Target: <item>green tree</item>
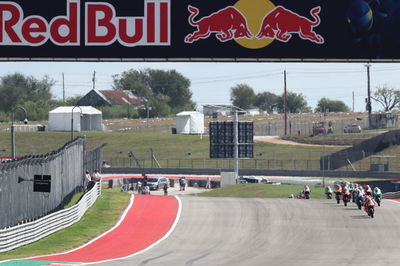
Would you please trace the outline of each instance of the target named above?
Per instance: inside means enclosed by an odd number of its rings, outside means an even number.
[[[113,88],[121,90],[131,90],[136,95],[142,98],[149,103],[149,106],[152,110],[152,115],[157,116],[165,116],[185,110],[195,110],[195,104],[192,100],[192,93],[189,88],[190,86],[190,80],[174,70],[168,70],[170,71],[149,69],[141,70],[135,70],[131,69],[122,73],[121,75],[113,75],[114,83]]]
[[[278,106],[279,96],[273,93],[268,92],[264,92],[262,93],[258,93],[255,98],[255,102],[254,105],[258,107],[260,109],[266,111],[270,114],[274,112]]]
[[[374,92],[373,97],[371,97],[371,98],[379,103],[384,107],[384,111],[390,111],[394,108],[399,105],[400,101],[400,91],[393,88],[389,88],[387,87],[389,86],[385,85],[383,86],[379,86],[377,87],[377,91]]]
[[[143,70],[137,70],[131,69],[121,73],[120,75],[118,74],[113,75],[113,90],[130,90],[135,95],[141,98],[148,99],[152,96],[152,93],[150,85],[149,69]]]
[[[239,84],[230,88],[230,99],[233,105],[243,109],[247,109],[254,105],[256,97],[254,90],[248,85],[246,84]]]
[[[319,100],[316,109],[315,107],[315,112],[323,113],[327,111],[332,112],[348,112],[351,110],[350,109],[343,101],[337,100],[331,100],[325,97],[324,97]]]
[[[6,114],[11,112],[14,107],[18,105],[26,108],[28,112],[28,120],[42,120],[47,119],[48,112],[52,107],[51,103],[52,95],[50,90],[55,83],[46,76],[41,80],[38,80],[31,76],[27,77],[20,73],[16,73],[2,77],[1,76],[0,85],[0,111],[3,111],[3,117],[10,117],[12,114]],[[24,114],[17,112],[15,114],[17,119],[21,118]]]
[[[287,95],[287,112],[290,113],[302,113],[311,112],[311,108],[309,107],[307,102],[304,96],[300,93],[299,94],[292,92],[288,92]],[[284,94],[282,94],[279,98],[278,104],[277,107],[279,113],[283,113],[284,111]]]
[[[1,78],[0,85],[0,110],[8,112],[17,105],[22,104],[27,101],[37,101],[40,99],[45,100],[50,100],[52,97],[50,90],[54,82],[45,77],[41,80],[38,80],[33,77],[27,77],[19,73],[8,75]]]

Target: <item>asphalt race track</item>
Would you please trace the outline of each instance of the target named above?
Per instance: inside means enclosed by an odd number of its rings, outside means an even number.
[[[182,196],[182,210],[181,217],[175,229],[169,237],[146,252],[124,259],[101,263],[97,265],[217,265],[269,265],[273,266],[296,265],[336,266],[351,265],[400,265],[400,203],[384,199],[382,206],[376,208],[375,219],[369,218],[364,211],[358,210],[355,204],[351,203],[346,207],[331,200],[265,199],[211,198]]]

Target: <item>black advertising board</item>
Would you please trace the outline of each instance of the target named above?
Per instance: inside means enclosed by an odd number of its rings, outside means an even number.
[[[366,0],[306,0],[302,1],[286,0],[219,0],[215,1],[195,0],[115,0],[111,1],[47,0],[34,1],[30,0],[18,0],[14,1],[0,1],[0,57],[4,60],[65,60],[140,61],[145,60],[162,61],[166,60],[177,61],[302,61],[339,61],[358,60],[387,61],[400,59],[400,35],[396,33],[400,24],[400,5],[397,1],[387,0],[374,1]]]
[[[234,121],[213,121],[209,123],[210,147],[210,158],[214,159],[221,158],[234,158]],[[254,127],[253,122],[245,121],[238,121],[238,158],[253,158],[254,153],[253,144],[253,135]]]
[[[34,175],[34,184],[33,191],[36,192],[48,192],[48,194],[51,190],[51,176],[49,175]]]

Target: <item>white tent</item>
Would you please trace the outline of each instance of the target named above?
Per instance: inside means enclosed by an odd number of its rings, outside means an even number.
[[[62,106],[55,109],[49,112],[48,131],[71,131],[72,110],[73,112],[73,131],[103,131],[102,120],[102,112],[90,106],[75,106],[77,107],[69,106]]]
[[[176,133],[179,134],[203,134],[204,132],[204,116],[202,113],[194,111],[183,111],[185,112],[178,113],[176,116]]]

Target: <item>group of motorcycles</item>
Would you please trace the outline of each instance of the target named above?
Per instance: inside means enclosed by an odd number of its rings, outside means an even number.
[[[335,184],[335,188],[334,192],[328,185],[325,189],[326,199],[332,199],[333,192],[338,205],[341,199],[346,207],[349,201],[355,202],[359,210],[361,210],[363,206],[365,211],[369,217],[374,218],[375,204],[381,205],[382,198],[382,194],[380,189],[376,186],[373,191],[369,185],[362,186],[350,183],[345,181],[339,184]]]

